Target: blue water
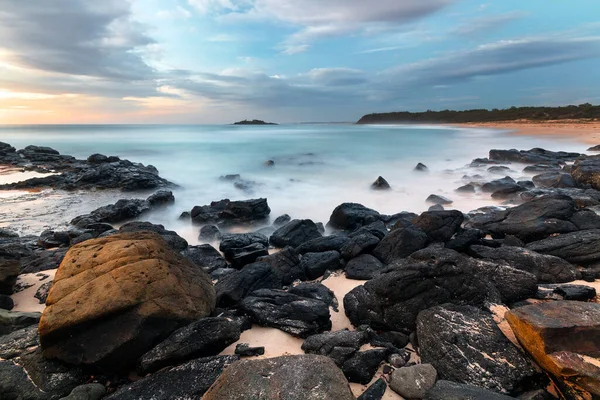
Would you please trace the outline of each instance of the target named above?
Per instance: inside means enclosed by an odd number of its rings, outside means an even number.
[[[555,138],[515,136],[504,131],[433,126],[364,126],[339,124],[323,125],[246,126],[122,125],[16,126],[0,126],[0,141],[7,142],[18,148],[31,144],[53,147],[62,153],[84,158],[94,153],[117,156],[157,167],[162,176],[180,185],[175,191],[177,202],[171,209],[147,218],[179,230],[189,228],[178,225],[176,218],[182,211],[223,198],[237,199],[267,197],[275,216],[286,212],[295,218],[309,218],[325,222],[336,205],[348,201],[359,202],[385,213],[392,213],[405,210],[418,212],[426,209],[425,198],[432,193],[443,194],[455,200],[454,207],[466,211],[477,206],[492,203],[487,195],[459,196],[452,191],[468,181],[464,174],[487,174],[486,169],[476,170],[464,168],[474,157],[486,157],[490,148],[521,148],[542,147],[553,150],[585,151],[585,145]],[[103,203],[114,202],[120,194],[98,194],[93,201],[84,201],[66,211],[65,219]],[[256,183],[252,192],[244,192],[217,178],[226,174],[241,174],[242,178]],[[387,192],[374,192],[368,187],[380,175],[387,179],[394,190]],[[417,173],[412,170],[419,161],[431,168],[428,174]],[[263,164],[272,159],[276,165],[271,169]]]

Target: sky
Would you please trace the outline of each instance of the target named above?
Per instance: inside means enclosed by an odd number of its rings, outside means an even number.
[[[376,112],[509,107],[513,106],[600,103],[600,0],[193,0],[0,0],[0,124],[112,123],[161,124],[227,123],[254,118],[283,123],[298,122],[353,121],[368,113]]]

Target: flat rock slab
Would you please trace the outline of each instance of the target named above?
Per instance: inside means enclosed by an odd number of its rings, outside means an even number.
[[[518,308],[507,312],[506,318],[520,343],[530,353],[540,366],[554,375],[584,389],[596,395],[600,395],[600,304],[574,301],[556,301],[536,304]]]

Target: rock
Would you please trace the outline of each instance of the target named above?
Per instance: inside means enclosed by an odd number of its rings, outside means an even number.
[[[329,251],[334,250],[340,252],[343,246],[350,240],[348,237],[339,235],[333,235],[331,236],[326,236],[310,240],[297,247],[296,250],[299,254],[312,253],[317,253]]]
[[[59,359],[72,364],[92,365],[112,371],[129,367],[158,340],[164,338],[180,326],[210,314],[215,308],[215,293],[209,276],[186,259],[170,249],[167,243],[154,232],[120,234],[88,241],[72,247],[56,273],[39,326],[40,338],[45,357]],[[102,341],[95,340],[101,333]]]
[[[156,207],[165,206],[170,204],[174,204],[175,198],[172,192],[173,191],[161,190],[155,193],[147,198],[146,200],[150,205],[152,207]]]
[[[589,185],[596,190],[600,190],[600,158],[594,157],[590,157],[585,159],[575,161],[572,167],[571,174],[573,178],[578,184],[585,185]]]
[[[326,251],[328,252],[316,253],[307,253],[302,256],[300,264],[300,268],[304,271],[304,274],[308,280],[314,280],[324,275],[327,270],[333,271],[336,270],[341,269],[340,254],[336,251]]]
[[[443,196],[434,194],[431,194],[426,200],[427,203],[437,204],[442,205],[446,205],[451,204],[454,202],[453,201]]]
[[[104,155],[96,153],[91,155],[87,158],[87,162],[93,164],[98,164],[110,162],[114,162],[119,161],[119,157],[108,157]]]
[[[13,309],[14,305],[14,303],[11,297],[7,295],[0,294],[0,309],[9,310],[9,311]]]
[[[64,257],[68,249],[66,248],[57,248],[53,249],[36,251],[31,255],[21,258],[20,262],[21,266],[21,274],[30,273],[35,273],[58,268]]]
[[[600,304],[572,301],[559,301],[542,303],[516,308],[506,313],[505,317],[520,343],[542,368],[566,383],[585,390],[596,396],[600,395],[600,369],[597,364],[600,353]]]
[[[181,252],[182,255],[191,261],[197,266],[210,273],[220,268],[227,268],[228,264],[220,253],[215,248],[208,244],[195,246],[189,246]]]
[[[369,338],[367,332],[345,330],[331,332],[326,332],[309,336],[302,345],[302,350],[306,353],[327,356],[333,360],[337,366],[341,368],[347,360],[349,360],[360,348],[360,347],[368,342]]]
[[[176,365],[189,360],[202,357],[215,356],[240,338],[241,331],[239,321],[231,320],[220,317],[214,318],[203,318],[175,331],[166,339],[157,345],[141,357],[138,364],[138,371],[144,375],[167,366]]]
[[[500,179],[498,179],[485,183],[481,188],[481,190],[486,193],[492,193],[501,190],[507,190],[513,188],[519,189],[520,187],[515,180],[508,176]]]
[[[397,349],[403,349],[409,342],[409,337],[401,332],[388,331],[376,334],[371,338],[370,343],[372,346],[379,347],[384,347],[388,348],[393,347]]]
[[[434,204],[428,208],[428,211],[444,211],[444,207],[440,204]]]
[[[106,393],[106,389],[103,384],[97,383],[91,383],[75,387],[68,396],[60,399],[61,400],[99,400],[104,397]]]
[[[492,248],[485,246],[474,245],[470,247],[470,254],[480,258],[503,262],[514,268],[520,269],[534,274],[540,282],[547,283],[557,283],[574,281],[580,277],[575,266],[564,260],[558,257],[538,253],[521,247],[505,246],[497,248]]]
[[[461,186],[454,190],[457,192],[462,193],[475,193],[475,187],[471,184],[467,184],[462,186]]]
[[[590,264],[600,261],[600,229],[594,229],[568,233],[553,236],[534,242],[528,244],[526,249],[543,254],[559,257],[571,263],[578,264]]]
[[[162,224],[153,224],[149,222],[142,222],[136,221],[134,222],[126,223],[119,228],[119,233],[153,232],[154,232],[161,236],[164,241],[168,244],[171,249],[178,251],[185,250],[188,246],[187,241],[181,237],[174,231],[166,230]]]
[[[227,199],[212,203],[206,206],[196,206],[191,211],[191,217],[193,222],[200,224],[215,223],[218,225],[245,224],[262,222],[268,219],[271,210],[268,205],[267,199],[262,198],[240,201],[231,201]]]
[[[510,168],[505,166],[503,166],[495,165],[488,168],[487,171],[492,174],[500,175],[504,175],[511,172]]]
[[[375,349],[353,353],[355,354],[343,363],[342,370],[348,381],[362,384],[366,384],[370,382],[377,371],[381,363],[386,359],[389,352],[387,349]]]
[[[225,256],[225,258],[231,260],[234,256],[236,252],[236,249],[240,249],[255,244],[260,244],[263,248],[267,248],[269,240],[266,236],[258,233],[242,233],[238,234],[223,234],[220,243],[219,249]]]
[[[348,279],[365,280],[371,279],[387,267],[376,258],[369,254],[363,254],[350,260],[345,267],[346,276]]]
[[[263,245],[259,243],[254,243],[245,247],[232,249],[230,254],[231,258],[231,265],[233,268],[240,269],[246,265],[255,262],[259,258],[264,257],[269,255],[268,249]]]
[[[358,256],[358,255],[372,251],[377,245],[380,241],[380,238],[368,232],[350,237],[350,239],[341,249],[341,257],[346,260],[348,260]]]
[[[294,294],[298,295],[302,297],[309,298],[321,301],[330,306],[337,312],[337,300],[333,292],[321,283],[303,282],[289,288],[288,292]]]
[[[415,252],[425,247],[429,239],[426,233],[416,227],[409,227],[407,228],[393,229],[384,239],[383,238],[372,252],[375,257],[385,264],[389,264],[397,259],[406,257]]]
[[[205,399],[204,394],[227,367],[239,360],[238,356],[215,356],[196,359],[175,367],[168,368],[149,375],[142,379],[120,388],[114,393],[104,398],[106,400],[176,400]]]
[[[515,185],[511,185],[497,190],[492,193],[491,196],[494,199],[508,199],[513,198],[519,193],[523,192],[527,189],[517,184]]]
[[[427,172],[429,171],[427,166],[421,163],[418,163],[414,169],[416,171],[423,172]]]
[[[226,307],[234,305],[238,303],[250,293],[260,289],[277,289],[282,287],[281,278],[268,262],[256,262],[255,263],[247,265],[241,270],[235,272],[229,273],[221,278],[215,285],[217,304],[220,307]]]
[[[425,396],[427,391],[433,387],[437,379],[437,370],[430,364],[420,364],[412,366],[396,369],[392,374],[390,382],[390,388],[403,397],[409,399],[423,399]]]
[[[50,288],[51,288],[52,282],[46,282],[39,287],[34,296],[35,298],[39,300],[39,304],[45,304],[47,299]]]
[[[259,259],[259,261],[269,263],[273,269],[279,276],[283,285],[288,285],[299,279],[304,280],[306,279],[305,266],[300,266],[300,257],[296,251],[291,247],[288,246],[278,252]]]
[[[37,331],[37,325],[33,325],[20,329],[8,334],[0,336],[0,358],[8,360],[18,357],[34,348],[39,346],[39,337]]]
[[[215,241],[221,239],[221,234],[217,226],[213,225],[204,225],[200,230],[198,239],[201,240],[209,242]]]
[[[391,188],[389,184],[383,177],[379,176],[371,186],[371,189],[376,190],[390,190]]]
[[[465,252],[470,246],[474,245],[481,244],[483,239],[485,235],[481,230],[477,229],[463,229],[461,228],[455,236],[451,240],[447,241],[446,246],[448,248],[460,252]]]
[[[269,239],[269,241],[273,246],[281,248],[288,246],[297,247],[312,239],[320,238],[322,236],[314,222],[311,220],[305,219],[307,220],[293,220],[274,232]]]
[[[427,392],[424,398],[426,400],[512,400],[516,399],[515,398],[488,390],[472,385],[458,383],[445,380],[438,380],[434,386],[429,390]]]
[[[240,356],[241,357],[253,357],[257,356],[264,355],[265,349],[264,347],[251,347],[246,343],[239,343],[241,344],[237,344],[235,350],[235,354]]]
[[[331,329],[329,305],[319,300],[312,299],[279,290],[267,289],[260,289],[243,299],[240,303],[241,310],[252,318],[257,325],[272,327],[279,329],[294,336],[304,338],[316,333]]]
[[[281,227],[285,225],[290,222],[291,222],[292,219],[291,218],[288,214],[283,214],[275,219],[273,223],[273,226],[277,228]]]
[[[20,273],[21,267],[19,257],[15,255],[0,250],[0,294],[9,295],[13,293],[14,286]]]
[[[414,225],[426,233],[431,241],[436,241],[445,242],[451,239],[460,227],[464,220],[464,216],[460,211],[454,210],[448,211],[432,211],[424,212],[413,221]]]
[[[535,188],[535,184],[530,180],[522,180],[517,182],[518,185],[526,189],[533,189]]]
[[[347,230],[352,231],[357,229],[364,225],[380,220],[381,216],[377,211],[368,208],[360,204],[354,203],[344,203],[335,208],[330,217],[328,224],[331,228],[341,230]]]
[[[573,153],[558,151],[560,152],[554,152],[539,148],[534,148],[530,150],[518,150],[514,149],[506,150],[491,149],[489,153],[489,159],[496,161],[504,161],[524,163],[530,164],[552,162],[559,162],[563,163],[567,161],[573,161],[582,155],[578,153]]]
[[[230,400],[239,399],[274,400],[274,399],[297,400],[309,399],[320,400],[332,399],[341,400],[354,400],[354,397],[345,378],[342,373],[329,358],[315,355],[297,355],[261,360],[242,360],[227,368],[203,397],[203,400]]]
[[[572,174],[557,172],[547,172],[542,174],[534,176],[532,180],[536,186],[541,187],[566,188],[573,188],[577,186],[576,182],[574,180],[571,175]]]
[[[525,384],[529,384],[539,377],[539,374],[531,363],[506,337],[498,327],[490,314],[474,307],[468,306],[445,305],[431,308],[420,312],[417,321],[417,331],[422,362],[432,364],[437,371],[439,378],[456,382],[476,385],[488,389],[504,393],[515,393]]]
[[[538,285],[538,292],[534,298],[545,300],[563,300],[586,301],[593,299],[596,295],[596,290],[592,287],[583,285],[565,284],[547,284],[547,285]]]
[[[587,151],[596,152],[596,151],[600,151],[600,145],[595,145],[597,146],[593,146],[587,149]]]
[[[57,247],[65,245],[69,245],[70,239],[66,232],[56,232],[49,230],[44,230],[40,235],[38,242],[41,246],[48,249],[50,248]]]
[[[530,165],[523,169],[523,172],[528,173],[552,172],[553,172],[562,170],[561,169],[561,165],[558,163],[542,163],[538,164]]]
[[[40,319],[41,315],[39,312],[25,312],[9,311],[4,309],[0,309],[0,335],[6,335],[26,327],[34,325],[37,325]]]
[[[410,352],[407,352],[409,351],[402,349],[404,350],[400,353],[392,353],[389,358],[389,361],[392,366],[396,368],[401,368],[405,366],[409,362],[410,358]]]
[[[386,392],[387,387],[387,383],[383,378],[379,378],[379,379],[369,386],[369,388],[358,397],[357,400],[381,400]]]
[[[0,238],[17,238],[19,237],[18,233],[13,231],[9,229],[4,228],[0,228]]]

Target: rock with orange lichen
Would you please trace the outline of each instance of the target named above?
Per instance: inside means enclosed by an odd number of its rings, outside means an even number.
[[[210,315],[215,306],[215,293],[210,278],[203,270],[170,249],[167,243],[157,234],[150,232],[138,232],[113,235],[105,238],[89,240],[74,246],[67,253],[56,274],[39,326],[40,339],[45,357],[58,359],[73,364],[93,365],[107,371],[122,370],[132,366],[141,355],[182,325]]]
[[[582,389],[596,396],[600,396],[600,304],[575,301],[556,301],[525,306],[507,312],[506,318],[520,343],[533,357],[540,366],[569,385]]]

